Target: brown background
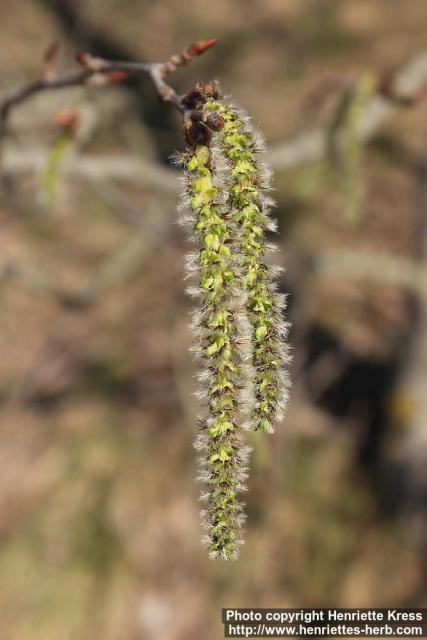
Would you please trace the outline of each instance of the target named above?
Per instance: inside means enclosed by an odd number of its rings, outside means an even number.
[[[143,83],[142,87],[73,90],[42,95],[15,110],[3,152],[3,186],[0,205],[0,398],[2,405],[0,449],[0,637],[5,640],[205,640],[222,638],[221,607],[422,606],[426,602],[427,451],[425,274],[427,123],[425,104],[395,110],[362,151],[361,175],[354,178],[365,194],[356,222],[346,219],[347,184],[341,168],[346,160],[309,162],[289,170],[275,169],[279,248],[276,260],[288,269],[279,286],[288,293],[294,361],[292,397],[286,420],[272,437],[251,437],[253,451],[247,505],[247,542],[237,563],[210,562],[200,543],[195,457],[192,444],[197,414],[188,324],[191,301],[184,295],[183,270],[186,242],[176,222],[177,180],[165,162],[173,150],[183,148],[178,117]],[[249,111],[274,149],[289,137],[331,124],[344,85],[366,74],[388,74],[425,50],[427,3],[421,0],[322,0],[206,1],[64,0],[9,2],[0,0],[1,94],[38,76],[44,49],[55,38],[62,40],[61,70],[74,69],[73,52],[81,48],[110,58],[159,60],[201,37],[218,37],[219,45],[171,80],[183,92],[200,80],[219,78],[224,91]],[[48,172],[58,134],[52,119],[65,106],[79,109],[82,129],[66,154],[81,152],[92,168]],[[122,157],[147,162],[154,177],[133,176]]]

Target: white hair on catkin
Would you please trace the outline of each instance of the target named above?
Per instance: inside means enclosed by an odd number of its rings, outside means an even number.
[[[209,100],[205,107],[220,114],[226,123],[220,133],[224,154],[228,161],[227,188],[229,195],[229,206],[236,223],[239,236],[239,250],[241,261],[242,287],[246,294],[246,309],[251,331],[253,378],[253,389],[251,419],[252,429],[272,432],[276,423],[282,419],[289,395],[290,382],[288,371],[290,360],[290,349],[287,341],[289,326],[284,319],[285,297],[277,292],[277,269],[269,266],[267,256],[277,250],[275,246],[265,241],[266,231],[275,231],[276,225],[269,214],[274,202],[267,193],[271,188],[271,171],[262,159],[265,148],[263,137],[253,127],[247,114],[240,109],[216,100]]]
[[[199,454],[199,479],[205,486],[201,498],[206,505],[201,513],[205,534],[202,539],[208,547],[212,557],[228,560],[237,558],[242,543],[241,528],[244,521],[243,506],[238,494],[244,489],[249,451],[242,438],[242,428],[240,424],[242,382],[248,375],[244,361],[251,359],[244,351],[250,339],[243,340],[245,316],[245,296],[239,285],[238,263],[236,259],[236,225],[228,209],[228,198],[225,186],[225,174],[229,165],[213,139],[210,145],[198,145],[186,153],[182,160],[185,170],[184,223],[199,251],[189,253],[186,260],[186,277],[198,283],[190,287],[190,294],[197,298],[198,306],[194,311],[191,327],[195,342],[192,350],[204,368],[198,375],[197,399],[203,404],[204,412],[199,421],[199,431],[194,445]]]

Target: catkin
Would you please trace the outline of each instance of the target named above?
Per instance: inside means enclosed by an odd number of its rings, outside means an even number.
[[[181,208],[185,210],[182,220],[198,250],[187,258],[187,275],[197,281],[188,291],[199,301],[192,322],[195,343],[194,350],[201,363],[198,396],[204,408],[195,445],[200,457],[200,480],[206,485],[201,497],[206,505],[201,514],[206,532],[202,541],[209,547],[212,558],[235,559],[243,542],[241,530],[245,518],[240,494],[245,488],[249,450],[244,439],[245,429],[272,431],[276,422],[281,419],[287,401],[289,384],[287,369],[290,357],[287,342],[288,325],[281,319],[286,299],[277,292],[274,280],[277,270],[270,267],[267,259],[270,249],[265,240],[266,231],[275,229],[269,214],[272,203],[266,194],[269,184],[269,173],[260,159],[262,143],[240,111],[223,103],[219,98],[216,85],[202,85],[186,96],[187,105],[192,107],[193,119],[187,120],[184,130],[189,147],[179,160],[184,169],[185,188]]]
[[[195,350],[203,366],[199,379],[199,396],[205,405],[206,415],[200,419],[196,446],[200,455],[200,480],[206,484],[206,491],[201,495],[206,507],[202,512],[206,534],[202,540],[209,548],[212,556],[227,559],[236,559],[241,541],[240,530],[244,517],[239,495],[244,488],[248,450],[243,441],[240,417],[242,388],[245,378],[242,354],[241,328],[243,305],[238,290],[235,256],[235,224],[227,209],[222,177],[218,165],[221,160],[212,143],[210,147],[198,145],[186,154],[184,161],[186,176],[186,202],[191,214],[185,219],[200,250],[188,258],[187,267],[190,275],[197,274],[199,285],[191,292],[198,298],[200,307],[194,314],[192,325],[197,344]]]
[[[275,276],[278,270],[268,266],[266,259],[272,248],[265,243],[265,231],[276,229],[269,213],[273,203],[266,193],[270,186],[270,174],[259,155],[264,151],[262,139],[253,131],[248,118],[239,110],[213,99],[206,102],[205,108],[215,112],[223,118],[225,124],[220,134],[225,155],[229,164],[227,184],[229,207],[238,229],[239,239],[239,250],[242,267],[242,287],[246,295],[246,308],[252,331],[252,362],[254,371],[251,425],[255,430],[272,431],[276,422],[281,420],[288,398],[290,384],[287,369],[290,359],[287,341],[288,325],[283,320],[283,310],[285,306],[285,297],[276,291]]]

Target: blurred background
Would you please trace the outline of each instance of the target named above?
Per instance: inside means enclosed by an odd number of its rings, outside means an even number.
[[[200,546],[199,509],[193,441],[197,411],[188,324],[192,301],[184,294],[183,267],[187,244],[177,223],[178,174],[167,162],[172,151],[184,148],[179,119],[171,107],[160,103],[148,81],[129,81],[125,86],[87,87],[40,94],[12,111],[7,135],[1,138],[0,371],[0,621],[3,640],[182,640],[222,638],[221,607],[423,606],[427,590],[427,395],[427,118],[423,90],[427,85],[426,41],[427,5],[423,0],[287,0],[194,2],[129,0],[1,0],[0,42],[2,57],[0,96],[41,76],[45,47],[60,39],[60,73],[75,69],[74,51],[83,50],[112,59],[162,60],[200,38],[218,38],[220,44],[170,79],[180,93],[189,90],[199,80],[219,79],[224,92],[247,109],[266,136],[274,175],[279,250],[274,260],[287,268],[279,287],[289,293],[293,391],[285,422],[269,437],[253,437],[246,544],[237,563],[213,562]]]

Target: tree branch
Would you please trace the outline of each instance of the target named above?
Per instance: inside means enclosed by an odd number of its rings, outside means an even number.
[[[336,279],[353,280],[367,280],[381,284],[403,287],[416,294],[427,304],[427,269],[423,262],[414,260],[410,258],[388,255],[384,253],[355,250],[330,250],[321,251],[315,258],[315,265],[319,275]]]
[[[392,78],[388,78],[387,87],[380,85],[379,90],[367,103],[362,119],[360,128],[362,141],[368,141],[395,112],[398,107],[417,105],[425,96],[420,92],[427,84],[427,54],[423,53],[410,60],[397,71]],[[321,159],[327,151],[328,137],[328,129],[318,128],[318,129],[278,143],[270,145],[267,162],[277,170],[286,170]]]
[[[57,49],[50,46],[46,55],[44,74],[41,78],[25,86],[12,91],[0,104],[0,136],[5,135],[10,114],[14,108],[36,94],[45,91],[77,86],[90,85],[98,86],[125,81],[129,75],[143,75],[149,78],[159,96],[163,101],[171,103],[184,117],[191,110],[183,100],[184,96],[179,96],[171,86],[165,82],[165,78],[172,74],[176,69],[189,63],[216,43],[214,39],[196,41],[183,52],[172,56],[164,62],[145,63],[120,61],[111,61],[100,58],[94,57],[87,53],[78,52],[75,57],[83,69],[68,76],[56,77],[56,59]]]
[[[167,195],[176,196],[180,188],[177,172],[158,163],[152,162],[136,155],[126,154],[102,155],[74,153],[65,159],[61,167],[61,173],[66,177],[81,179],[85,181],[92,181],[112,179],[121,180],[146,186],[148,190],[157,191]],[[4,172],[13,175],[18,175],[24,173],[41,173],[45,169],[47,152],[44,148],[36,148],[16,150],[8,145],[3,151],[2,168]]]

